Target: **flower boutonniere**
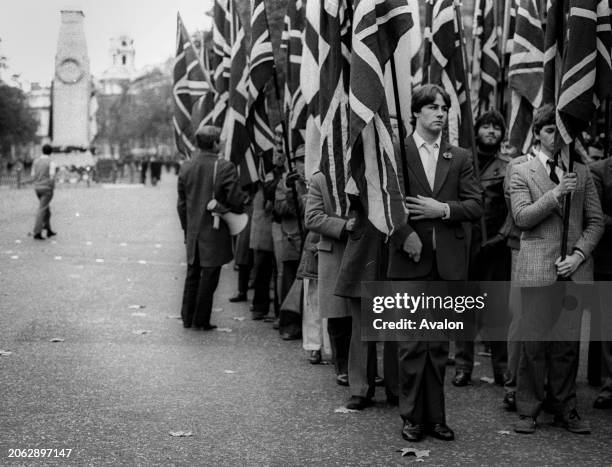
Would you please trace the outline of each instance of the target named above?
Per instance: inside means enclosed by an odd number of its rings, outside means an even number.
[[[451,152],[449,151],[447,151],[443,153],[442,156],[444,159],[451,160],[453,156]]]

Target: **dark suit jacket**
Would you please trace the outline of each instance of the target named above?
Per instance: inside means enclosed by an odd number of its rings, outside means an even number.
[[[211,267],[220,266],[231,261],[233,257],[231,238],[227,225],[221,220],[219,229],[213,229],[213,217],[206,208],[210,200],[215,199],[233,212],[241,213],[246,197],[239,186],[237,172],[233,164],[223,159],[219,159],[216,153],[199,151],[188,161],[183,164],[180,170],[178,180],[178,199],[177,208],[182,227],[185,233],[188,264],[193,264],[197,245],[199,252],[200,266],[205,267]],[[215,184],[213,189],[213,174],[215,162],[218,163]]]
[[[409,219],[407,223],[391,236],[388,264],[388,277],[395,279],[409,279],[427,276],[432,270],[434,252],[432,242],[433,232],[435,228],[437,266],[440,277],[445,280],[459,280],[466,279],[467,275],[469,248],[469,238],[463,223],[477,221],[482,214],[481,190],[474,175],[472,156],[467,150],[449,145],[445,141],[441,143],[436,169],[433,192],[429,185],[414,139],[411,135],[406,139],[407,161],[409,181],[409,197],[420,195],[433,198],[441,202],[448,203],[450,210],[450,217],[444,220],[440,219],[414,221]],[[417,233],[423,245],[420,261],[415,263],[403,250],[404,241],[412,231]]]
[[[590,168],[597,191],[599,196],[604,217],[604,224],[605,228],[604,233],[600,241],[593,254],[595,266],[595,273],[604,274],[612,274],[612,158],[608,158],[591,164]]]

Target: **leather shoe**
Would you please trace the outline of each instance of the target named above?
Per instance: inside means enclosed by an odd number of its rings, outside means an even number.
[[[564,428],[573,433],[580,434],[591,434],[591,429],[590,424],[586,421],[582,420],[575,408],[568,413],[562,416],[558,415],[555,416],[555,424]]]
[[[513,391],[506,393],[503,400],[503,404],[506,411],[512,412],[516,412],[517,408],[516,407],[516,393]]]
[[[440,440],[447,441],[451,441],[455,439],[455,436],[453,430],[449,428],[446,424],[442,423],[432,425],[428,430],[428,433],[433,437]]]
[[[319,364],[321,363],[322,359],[321,351],[319,350],[314,350],[310,352],[309,361],[309,363],[314,365]]]
[[[261,312],[252,312],[251,315],[251,319],[256,321],[261,320],[263,320],[265,317],[265,313]]]
[[[514,429],[515,433],[527,434],[531,434],[535,433],[536,429],[536,422],[534,418],[527,416],[520,416],[519,421],[515,424]]]
[[[338,385],[343,386],[349,386],[348,375],[343,373],[344,374],[338,374],[336,378],[336,381]]]
[[[356,396],[351,396],[349,400],[346,405],[346,408],[352,410],[362,410],[369,406],[373,404],[372,399],[366,397]]]
[[[36,240],[44,240],[44,239],[40,233],[35,235],[32,237]]]
[[[57,234],[57,232],[55,232],[49,229],[47,229],[47,238],[54,236],[58,235]]]
[[[612,408],[612,398],[599,396],[594,402],[593,407],[597,409],[608,409]]]
[[[286,332],[281,334],[280,335],[281,339],[284,340],[297,340],[300,338],[297,336]]]
[[[201,328],[202,330],[207,331],[213,330],[217,328],[217,326],[216,325],[206,324],[208,325],[203,325]]]
[[[238,293],[238,294],[234,296],[229,298],[229,302],[235,303],[238,302],[242,302],[247,301],[247,294],[243,293]]]
[[[456,374],[452,381],[452,384],[457,387],[463,387],[469,385],[471,382],[471,372],[468,372],[464,370],[457,370]]]
[[[424,435],[424,426],[421,424],[414,424],[408,420],[404,420],[404,424],[401,433],[403,439],[407,441],[413,442],[417,442],[423,439]]]

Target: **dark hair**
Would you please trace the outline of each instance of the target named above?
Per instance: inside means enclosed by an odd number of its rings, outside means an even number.
[[[494,109],[492,109],[485,112],[476,119],[475,126],[475,133],[477,134],[480,128],[485,125],[490,124],[500,127],[502,132],[500,141],[503,141],[506,133],[506,126],[505,121],[501,113]]]
[[[533,131],[536,136],[540,131],[541,131],[543,127],[548,125],[552,125],[556,123],[555,109],[552,104],[545,104],[539,108],[536,112],[534,116],[533,125]]]
[[[213,150],[215,142],[211,140],[209,136],[205,135],[196,135],[196,143],[198,147],[199,148],[203,150]]]
[[[413,91],[411,105],[411,112],[410,125],[414,128],[416,124],[416,120],[415,113],[420,112],[423,107],[434,103],[438,95],[442,96],[443,99],[446,106],[450,108],[451,104],[451,100],[449,94],[440,86],[433,84],[425,84],[418,87]]]
[[[47,144],[46,144],[42,146],[42,152],[44,155],[48,155],[52,154],[53,150],[51,145]]]

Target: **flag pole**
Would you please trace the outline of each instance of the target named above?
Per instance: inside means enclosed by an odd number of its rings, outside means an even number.
[[[402,172],[404,184],[405,196],[409,196],[409,183],[407,166],[405,140],[406,138],[405,128],[402,117],[400,101],[396,69],[394,55],[392,52],[390,59],[394,98],[399,131],[401,160]]]
[[[504,0],[503,9],[502,25],[498,24],[501,14],[495,14],[496,30],[498,41],[498,55],[500,63],[500,80],[496,87],[497,95],[497,103],[499,112],[503,115],[505,115],[504,109],[505,101],[506,75],[506,56],[504,48],[507,41],[507,37],[509,26],[511,0]],[[497,1],[493,3],[498,10],[500,7]]]
[[[473,113],[470,99],[470,94],[469,77],[467,69],[467,53],[464,40],[464,35],[460,4],[460,0],[454,1],[461,53],[463,64],[463,74],[466,98],[468,102],[466,106],[467,112],[468,125],[470,130],[469,134],[476,180],[479,186],[481,185],[480,174],[480,170],[476,145]],[[480,219],[482,242],[486,242],[488,238],[485,219],[483,214]],[[485,196],[483,191],[483,201]]]
[[[611,157],[610,151],[611,147],[611,139],[610,134],[612,130],[611,125],[611,98],[607,97],[605,101],[604,109],[605,113],[604,120],[604,157]]]
[[[283,116],[280,100],[280,89],[276,64],[273,56],[273,80],[276,100],[279,114],[281,121],[281,125],[286,158],[289,171],[293,171],[293,156],[290,149],[289,139],[288,136],[287,115]],[[295,184],[292,184],[292,194],[295,202],[298,226],[301,238],[304,239],[304,229],[302,216],[300,215],[299,202],[299,198]],[[265,0],[263,2],[266,24],[270,32]]]

